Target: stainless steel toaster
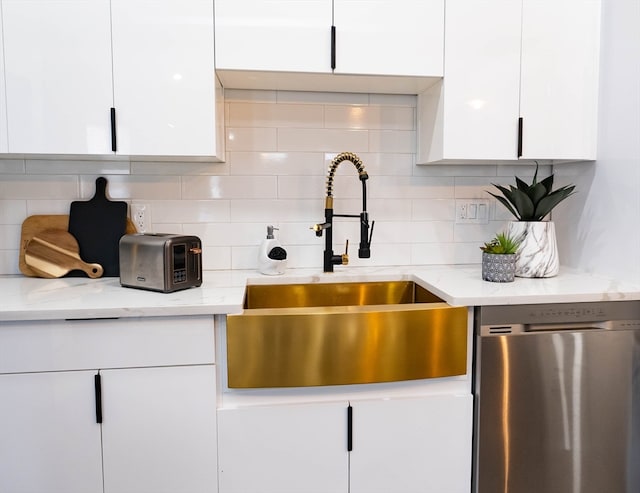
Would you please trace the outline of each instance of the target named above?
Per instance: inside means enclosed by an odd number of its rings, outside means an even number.
[[[202,247],[200,239],[195,236],[188,236],[175,234],[149,233],[123,235],[119,243],[120,284],[124,286],[164,292],[171,292],[202,285]]]

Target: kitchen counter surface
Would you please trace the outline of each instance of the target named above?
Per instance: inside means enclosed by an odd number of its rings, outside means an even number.
[[[481,281],[481,265],[456,266],[347,267],[327,275],[316,269],[290,269],[284,276],[264,276],[254,271],[206,271],[203,286],[172,293],[161,293],[121,287],[118,278],[91,279],[79,278],[42,279],[19,276],[0,277],[0,290],[2,297],[0,304],[0,321],[19,320],[53,320],[58,319],[192,315],[237,313],[241,311],[245,284],[250,284],[363,281],[407,279],[415,281],[450,304],[460,306],[629,300],[640,299],[640,285],[615,280],[601,276],[563,269],[557,277],[545,279],[518,278],[512,283],[493,283]]]

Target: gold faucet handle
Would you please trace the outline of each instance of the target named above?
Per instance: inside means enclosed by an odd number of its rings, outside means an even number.
[[[349,240],[348,239],[346,240],[345,253],[341,255],[342,261],[342,265],[348,265],[349,260],[348,253]]]

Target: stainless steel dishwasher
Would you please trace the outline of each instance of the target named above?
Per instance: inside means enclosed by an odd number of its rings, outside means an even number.
[[[476,309],[474,448],[473,493],[640,493],[640,300],[586,303],[489,306]]]

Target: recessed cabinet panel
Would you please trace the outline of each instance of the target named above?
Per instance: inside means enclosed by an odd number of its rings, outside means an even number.
[[[470,491],[471,480],[472,395],[435,395],[418,398],[362,401],[353,404],[353,447],[350,460],[350,493],[370,493],[374,491],[395,491],[409,493],[431,492],[435,493],[446,492],[462,493]]]
[[[263,493],[267,492],[290,493],[346,493],[348,489],[347,402],[332,403],[265,406],[218,410],[219,441],[218,446],[220,478],[220,493]]]
[[[214,365],[204,366],[106,370],[101,372],[103,401],[103,434],[104,493],[130,492],[180,493],[197,493],[205,491],[217,491],[216,445],[216,382]]]
[[[597,115],[599,58],[600,0],[525,0],[523,4],[520,114],[523,118],[523,135],[522,158],[543,159],[595,159],[597,139]]]
[[[143,0],[112,0],[114,101],[117,123],[117,153],[126,155],[159,156],[218,156],[219,150],[216,146],[216,83],[214,61],[213,0],[167,0],[151,2]]]
[[[101,442],[100,425],[96,421],[94,393],[94,371],[41,373],[9,375],[0,375],[0,491],[10,493],[56,492],[75,493],[102,492]]]
[[[49,0],[2,0],[5,67],[7,99],[8,152],[14,153],[75,154],[105,154],[110,152],[110,108],[112,103],[110,24],[110,0],[71,0],[63,2],[53,2]]]
[[[330,49],[331,45],[332,0],[215,0],[216,20],[216,68],[220,70],[242,70],[331,73]]]
[[[360,0],[334,0],[334,24],[336,28],[336,73],[417,76],[442,76],[443,70],[444,15],[444,2],[440,0],[383,0],[372,2]]]

